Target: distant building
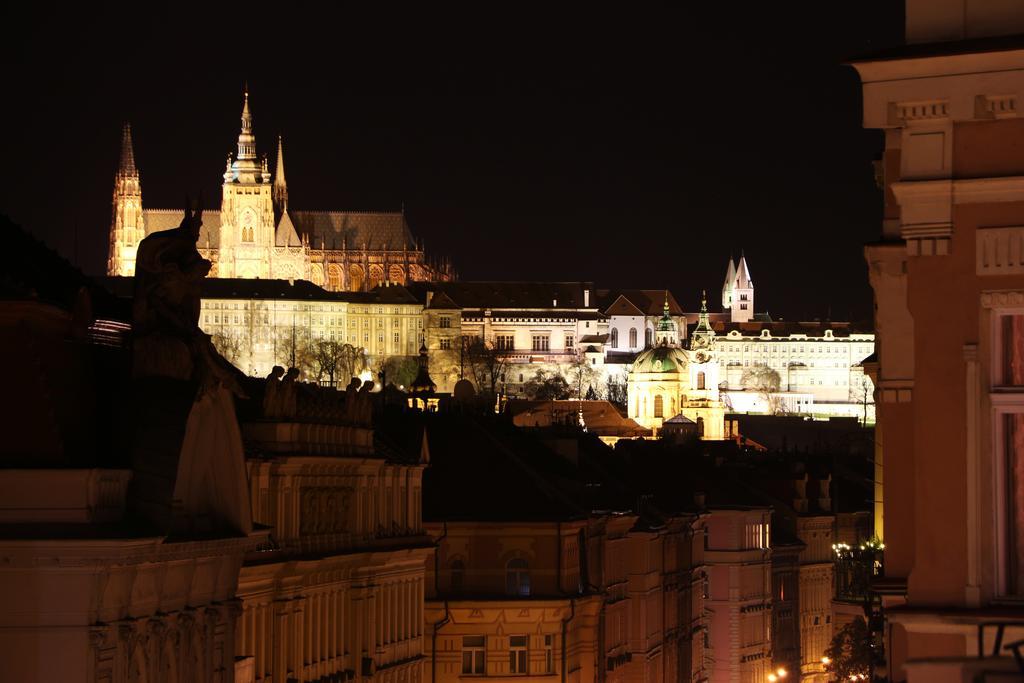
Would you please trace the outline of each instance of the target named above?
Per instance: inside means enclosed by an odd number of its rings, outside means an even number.
[[[307,280],[330,291],[369,291],[381,284],[454,279],[454,271],[449,262],[432,262],[411,233],[403,212],[367,212],[302,210],[290,205],[284,165],[282,139],[278,139],[275,174],[271,175],[266,155],[258,156],[248,95],[246,90],[235,157],[229,155],[224,173],[221,210],[205,210],[198,246],[201,254],[214,263],[209,277],[254,279]],[[177,226],[182,209],[145,209],[130,127],[124,124],[120,164],[115,177],[107,275],[133,276],[138,243],[148,234]]]
[[[675,321],[671,317],[666,298],[662,318],[657,327],[655,346],[639,354],[633,363],[629,372],[627,388],[627,415],[638,423],[657,432],[666,420],[682,415],[696,423],[697,434],[700,438],[720,440],[726,438],[724,417],[726,405],[720,400],[719,383],[719,366],[713,333],[709,324],[705,300],[698,324],[691,335],[688,349],[680,345]]]

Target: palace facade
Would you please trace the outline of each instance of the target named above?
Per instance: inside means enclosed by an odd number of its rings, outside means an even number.
[[[258,157],[248,91],[245,93],[236,155],[228,158],[223,178],[221,210],[205,210],[198,246],[201,254],[214,263],[209,277],[308,280],[330,291],[370,291],[380,284],[453,280],[456,274],[448,261],[431,261],[413,235],[403,212],[352,212],[297,209],[289,205],[283,153],[283,139],[278,139],[275,173],[271,175],[266,154]],[[138,243],[148,234],[177,227],[182,209],[144,209],[139,169],[136,164],[130,126],[123,127],[120,164],[115,177],[107,275],[133,276]]]

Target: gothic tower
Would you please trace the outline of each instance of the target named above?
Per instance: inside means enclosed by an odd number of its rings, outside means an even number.
[[[278,138],[278,146],[272,194],[275,209],[277,216],[281,216],[287,211],[288,197],[288,191],[285,176],[283,157],[283,141],[281,135]]]
[[[731,255],[730,257],[722,290],[722,308],[723,312],[728,312],[732,310],[733,291],[736,275],[736,271],[735,264]]]
[[[262,160],[257,158],[248,93],[246,88],[241,119],[241,129],[237,143],[237,153],[233,161],[229,158],[224,176],[219,243],[218,277],[269,278],[271,274],[271,260],[275,237],[274,209],[270,174],[265,156]]]
[[[120,163],[115,178],[113,197],[113,211],[107,269],[107,275],[124,276],[133,276],[138,245],[145,235],[139,174],[135,163],[130,124],[125,123],[123,127]]]
[[[745,258],[741,253],[741,258],[737,266],[736,275],[733,285],[732,294],[731,321],[736,322],[746,322],[752,319],[754,315],[754,287]]]

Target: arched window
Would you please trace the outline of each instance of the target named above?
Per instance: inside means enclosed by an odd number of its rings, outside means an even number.
[[[705,385],[706,383],[706,377],[704,371],[699,371],[697,374],[697,390],[703,390],[707,387]]]
[[[513,596],[521,596],[526,597],[531,595],[531,589],[529,567],[528,562],[524,559],[520,558],[516,558],[509,561],[506,567],[506,594]]]
[[[618,332],[617,328],[612,328],[610,335],[610,348],[618,348]]]
[[[653,346],[653,331],[650,327],[645,330],[645,347],[649,347]]]
[[[664,400],[662,395],[659,394],[654,397],[654,417],[660,418],[664,417]]]
[[[461,594],[464,588],[465,566],[461,559],[454,559],[450,565],[450,592],[454,594]]]
[[[630,348],[635,348],[637,345],[637,337],[638,337],[636,328],[630,328],[629,335],[629,344]]]

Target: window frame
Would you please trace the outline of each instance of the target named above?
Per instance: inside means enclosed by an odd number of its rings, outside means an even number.
[[[487,646],[486,635],[463,635],[461,644],[462,662],[462,676],[486,676]],[[483,644],[466,644],[469,639],[480,639]],[[467,666],[466,655],[470,655],[469,666],[470,671],[467,671]]]
[[[512,675],[522,675],[524,676],[529,674],[529,635],[518,634],[509,636],[509,673]],[[524,644],[518,645],[513,642],[516,639],[521,639]]]
[[[1005,349],[1002,321],[1004,316],[1024,315],[1024,303],[1017,305],[998,305],[988,307],[990,339],[988,365],[988,389],[990,450],[993,491],[991,511],[995,518],[995,537],[993,545],[995,556],[995,597],[1005,600],[1019,601],[1024,600],[1024,586],[1018,586],[1015,592],[1011,592],[1011,570],[1013,546],[1009,535],[1011,530],[1009,500],[1010,465],[1008,461],[1006,421],[1006,416],[1024,413],[1024,386],[1004,385],[1004,370],[1003,361]]]

